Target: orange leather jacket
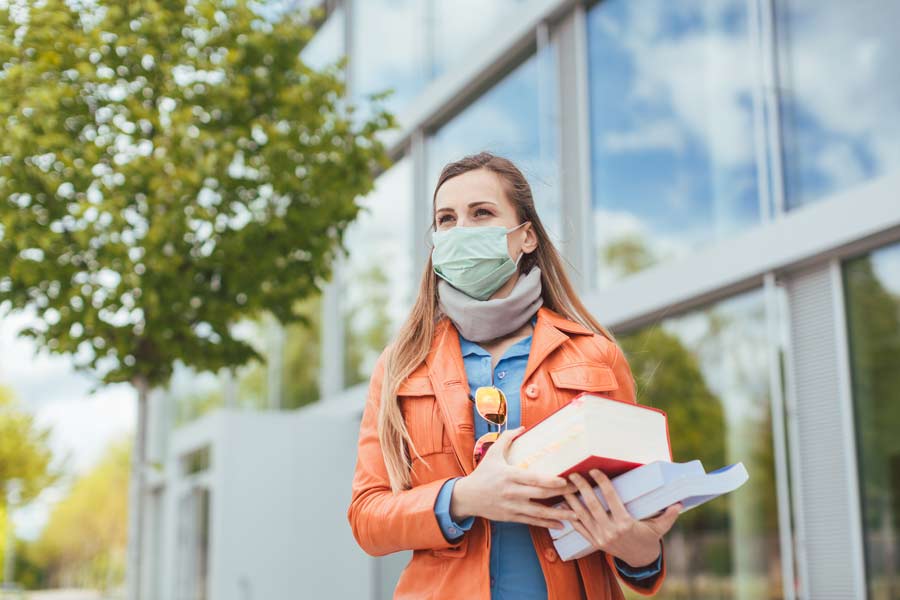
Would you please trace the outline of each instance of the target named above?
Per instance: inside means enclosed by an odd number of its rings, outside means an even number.
[[[467,475],[473,471],[474,423],[465,370],[456,328],[446,316],[438,322],[428,356],[398,388],[398,398],[409,433],[419,453],[432,465],[430,469],[413,454],[411,470],[412,488],[392,494],[377,432],[377,418],[385,352],[380,355],[372,375],[358,439],[358,454],[352,486],[352,496],[347,515],[354,536],[362,550],[375,557],[403,550],[413,550],[412,558],[403,571],[394,592],[394,599],[490,599],[489,566],[490,522],[479,516],[469,531],[456,544],[446,541],[433,510],[442,483],[453,477]],[[541,306],[534,329],[530,354],[521,386],[521,425],[529,427],[585,390],[635,403],[635,386],[630,368],[618,345],[547,308]],[[529,525],[531,536],[547,584],[548,600],[619,600],[624,598],[612,557],[601,550],[572,561],[561,561],[555,550],[548,529]],[[665,577],[665,555],[661,574],[638,583],[622,578],[625,584],[644,596],[655,594]]]

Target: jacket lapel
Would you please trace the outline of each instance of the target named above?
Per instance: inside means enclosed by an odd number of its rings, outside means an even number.
[[[448,318],[444,317],[436,325],[432,347],[426,358],[428,372],[434,391],[451,443],[465,473],[469,475],[474,469],[473,458],[474,440],[473,406],[468,397],[469,389],[457,331]]]
[[[429,376],[453,447],[465,473],[469,474],[474,470],[473,457],[474,441],[473,405],[468,396],[470,391],[456,328],[448,318],[444,317],[436,325],[431,349],[426,358]],[[553,351],[570,337],[567,333],[592,335],[592,331],[563,317],[543,305],[538,309],[537,318],[532,338],[532,343],[522,383],[522,390],[532,374]]]

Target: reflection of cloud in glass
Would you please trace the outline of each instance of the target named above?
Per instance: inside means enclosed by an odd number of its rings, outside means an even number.
[[[412,249],[413,219],[412,162],[407,156],[396,163],[376,180],[374,191],[358,202],[362,208],[357,218],[345,234],[345,242],[349,252],[346,267],[341,274],[342,304],[346,312],[353,314],[347,328],[362,339],[367,333],[380,326],[380,319],[386,316],[389,322],[389,335],[393,335],[408,313],[413,302],[414,282]],[[361,373],[368,373],[382,348],[365,348]],[[375,299],[383,296],[386,303],[375,307]]]
[[[494,0],[487,2],[480,0],[455,0],[451,2],[436,0],[425,0],[430,3],[434,16],[433,20],[434,58],[433,75],[438,76],[449,68],[469,57],[473,51],[478,51],[488,35],[498,27],[504,17],[510,16],[511,10],[523,4],[526,0]]]
[[[334,64],[345,52],[344,43],[344,33],[345,21],[343,7],[339,7],[332,13],[318,30],[315,35],[303,49],[301,53],[302,60],[311,67],[318,70]]]
[[[396,91],[386,100],[386,107],[395,114],[402,111],[413,97],[425,86],[427,69],[425,3],[409,0],[353,0],[352,62],[350,62],[353,92],[356,97],[392,88]]]
[[[537,58],[555,57],[555,50],[549,46],[540,57],[536,55],[528,59],[438,131],[428,142],[428,173],[429,193],[433,191],[443,166],[464,156],[487,150],[509,159],[520,169],[530,184],[539,216],[553,238],[559,235],[560,210],[558,196],[558,150],[556,139],[558,128],[556,105],[552,94],[541,93],[540,87],[545,85],[545,91],[555,89],[552,76],[542,77],[540,70],[552,60],[541,61]]]
[[[758,221],[759,206],[752,126],[752,66],[746,29],[745,3],[737,2],[647,2],[639,4],[610,0],[591,9],[588,20],[590,62],[593,194],[595,210],[633,215],[642,226],[648,248],[655,254],[661,246],[682,254],[704,242],[723,237]],[[597,241],[601,249],[621,236],[614,220],[598,219]],[[672,252],[663,252],[657,259],[671,258]]]
[[[805,0],[789,0],[778,4],[781,81],[784,87],[782,98],[786,148],[785,159],[788,202],[791,207],[819,200],[825,195],[898,168],[900,161],[900,72],[895,63],[900,51],[900,39],[896,32],[900,17],[900,3],[866,0],[850,3],[824,3]]]

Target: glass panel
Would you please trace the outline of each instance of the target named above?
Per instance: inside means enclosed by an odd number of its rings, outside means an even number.
[[[299,323],[294,323],[286,326],[283,331],[283,367],[281,376],[282,392],[281,406],[286,409],[295,409],[319,400],[319,380],[321,360],[321,322],[322,308],[321,295],[317,294],[298,303],[298,312],[306,317],[311,322],[309,326]]]
[[[396,332],[408,313],[413,301],[413,181],[412,164],[410,158],[403,158],[377,179],[373,192],[359,202],[363,209],[345,235],[345,244],[350,254],[340,273],[341,289],[340,300],[345,326],[345,385],[350,386],[367,380],[378,356]]]
[[[478,99],[436,132],[429,140],[427,150],[428,162],[429,208],[435,185],[444,165],[467,155],[486,150],[508,158],[521,170],[531,186],[538,213],[545,227],[558,243],[560,228],[558,144],[559,127],[555,69],[556,49],[552,44],[517,67]]]
[[[900,545],[898,539],[900,516],[900,390],[900,262],[900,244],[895,244],[846,263],[844,269],[847,314],[855,411],[863,526],[869,599],[886,600],[900,597]]]
[[[900,73],[895,60],[900,53],[900,38],[897,34],[897,25],[900,21],[900,3],[863,0],[852,2],[817,2],[813,0],[780,0],[776,2],[780,71],[786,200],[789,208],[796,208],[900,168]]]
[[[452,2],[437,0],[426,0],[430,3],[433,16],[434,31],[432,36],[434,56],[431,77],[437,77],[450,68],[472,58],[473,49],[477,53],[489,36],[498,30],[515,9],[525,4],[525,0],[494,0],[487,2],[480,0],[456,0]]]
[[[657,596],[667,599],[742,599],[782,598],[782,586],[775,483],[765,311],[762,291],[754,291],[681,316],[668,318],[656,324],[618,338],[635,376],[638,402],[667,411],[675,462],[700,459],[707,471],[736,462],[744,462],[751,479],[738,490],[681,515],[672,530],[666,535],[667,579]],[[629,591],[629,598],[641,597]]]
[[[328,17],[318,30],[314,36],[301,52],[301,57],[304,62],[311,67],[318,70],[334,64],[345,52],[344,34],[345,24],[344,10],[342,6],[338,6]]]
[[[702,244],[725,237],[760,222],[754,143],[752,89],[754,78],[748,35],[747,3],[742,0],[701,0],[628,2],[624,0],[607,0],[589,10],[587,22],[588,32],[593,201],[599,285],[605,285],[650,265],[687,254]]]
[[[224,398],[222,382],[217,375],[209,372],[199,373],[177,361],[167,387],[170,406],[174,407],[174,414],[171,420],[172,429],[194,420],[224,404]]]
[[[383,91],[391,88],[396,91],[382,104],[395,115],[401,113],[426,84],[429,63],[426,40],[426,2],[414,0],[355,0],[353,4],[352,27],[352,58],[350,62],[352,94],[357,101],[365,95]],[[363,106],[358,114],[360,118],[368,117]]]
[[[208,584],[209,532],[210,508],[210,491],[204,488],[195,488],[179,498],[178,507],[177,553],[175,583],[177,600],[207,600]]]

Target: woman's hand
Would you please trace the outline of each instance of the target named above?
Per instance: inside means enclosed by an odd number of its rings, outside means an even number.
[[[573,527],[598,550],[602,550],[634,567],[648,565],[657,559],[661,551],[660,539],[673,525],[681,510],[680,502],[670,506],[657,517],[636,521],[626,510],[609,478],[599,470],[593,469],[590,473],[598,485],[605,501],[610,508],[610,514],[606,511],[585,478],[576,473],[570,474],[570,480],[575,483],[587,507],[572,493],[563,494],[569,505],[578,516],[578,520],[572,522]]]
[[[572,520],[577,519],[576,513],[566,508],[553,508],[530,500],[534,498],[547,498],[567,493],[574,493],[577,489],[574,484],[561,477],[539,475],[511,465],[506,461],[505,453],[514,435],[521,432],[520,428],[504,431],[489,448],[473,472],[457,481],[453,489],[450,506],[451,519],[461,520],[473,515],[496,521],[514,521],[547,528],[559,528],[563,526],[559,519]]]

